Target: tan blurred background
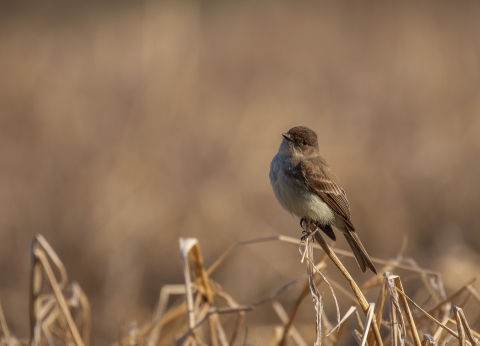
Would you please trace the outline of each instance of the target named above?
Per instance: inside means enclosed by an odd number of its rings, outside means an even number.
[[[395,257],[404,236],[408,237],[407,253],[422,265],[442,271],[448,288],[463,284],[463,277],[478,275],[480,243],[480,185],[480,4],[476,2],[407,2],[386,4],[379,2],[195,2],[55,2],[34,3],[0,1],[0,298],[13,333],[22,338],[28,335],[28,248],[33,235],[41,232],[61,256],[72,280],[78,281],[92,301],[94,346],[117,340],[120,328],[134,319],[141,323],[149,318],[163,283],[182,283],[177,239],[182,236],[199,237],[207,264],[237,239],[279,234],[300,236],[299,222],[281,209],[275,200],[268,181],[269,164],[280,143],[281,133],[296,125],[307,125],[318,132],[321,151],[336,171],[349,197],[354,221],[370,255],[387,258]],[[214,277],[241,303],[248,303],[305,271],[295,246],[272,244],[240,249]],[[357,271],[356,264],[350,260],[352,271]],[[347,248],[342,238],[337,246]]]

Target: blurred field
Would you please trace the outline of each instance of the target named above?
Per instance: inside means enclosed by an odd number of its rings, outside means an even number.
[[[281,133],[296,125],[307,125],[318,132],[321,152],[335,169],[350,200],[353,218],[365,247],[373,257],[394,258],[405,235],[408,239],[407,255],[416,259],[422,266],[442,271],[446,285],[453,288],[479,272],[480,138],[480,4],[473,2],[334,3],[296,2],[108,2],[62,3],[54,1],[48,3],[0,2],[0,296],[8,322],[17,336],[28,335],[28,246],[35,233],[43,233],[65,263],[71,279],[78,281],[92,302],[93,345],[99,345],[116,340],[122,325],[149,318],[162,284],[183,282],[178,255],[179,236],[199,238],[207,264],[235,240],[275,234],[301,235],[298,222],[281,209],[276,202],[268,181],[269,162],[279,146]],[[296,249],[278,245],[249,248],[231,258],[217,274],[218,282],[230,282],[226,289],[240,302],[249,302],[305,271]],[[240,281],[228,281],[233,270]],[[347,248],[342,239],[337,246]]]

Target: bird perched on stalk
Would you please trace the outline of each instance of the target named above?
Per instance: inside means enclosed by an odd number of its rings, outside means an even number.
[[[345,192],[340,186],[338,178],[328,163],[319,153],[317,134],[307,127],[299,126],[291,129],[286,133],[282,134],[283,138],[278,152],[272,160],[270,167],[270,182],[276,197],[281,206],[289,212],[301,218],[301,226],[306,225],[305,230],[308,236],[311,225],[320,229],[333,240],[337,240],[332,225],[342,232],[351,248],[361,270],[365,273],[368,268],[377,275],[376,269],[361,242],[351,220],[349,204]]]

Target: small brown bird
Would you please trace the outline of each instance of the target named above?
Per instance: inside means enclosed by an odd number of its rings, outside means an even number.
[[[377,275],[376,269],[369,257],[356,232],[350,217],[350,209],[346,194],[340,186],[338,178],[324,158],[320,156],[318,147],[317,134],[307,127],[299,126],[291,129],[282,135],[283,139],[278,152],[273,158],[270,168],[270,181],[277,199],[283,208],[289,212],[308,222],[312,222],[334,241],[336,237],[331,226],[333,225],[343,233],[350,246],[361,269],[365,273],[368,267]]]

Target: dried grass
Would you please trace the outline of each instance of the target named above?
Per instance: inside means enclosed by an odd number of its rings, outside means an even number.
[[[377,276],[370,278],[360,287],[343,265],[336,253],[352,258],[348,251],[337,250],[333,251],[318,232],[314,232],[301,249],[307,268],[307,274],[288,282],[250,304],[241,304],[230,295],[211,276],[232,253],[240,247],[256,243],[275,241],[298,244],[298,240],[290,237],[278,236],[241,241],[231,245],[209,268],[205,267],[199,243],[195,238],[180,238],[180,253],[183,265],[184,285],[166,285],[161,289],[158,304],[150,321],[140,326],[132,322],[128,334],[111,346],[138,345],[158,346],[163,345],[199,345],[228,346],[248,344],[248,335],[245,323],[246,313],[261,305],[271,304],[279,319],[279,323],[272,328],[269,345],[276,346],[292,345],[303,346],[311,343],[294,323],[300,307],[308,296],[312,296],[316,310],[317,321],[311,327],[317,331],[315,345],[337,345],[341,337],[348,333],[347,325],[353,316],[357,317],[350,322],[358,324],[350,331],[359,345],[444,345],[478,345],[480,334],[472,329],[463,309],[478,311],[479,295],[473,286],[477,278],[472,279],[448,296],[444,293],[442,279],[438,273],[420,268],[412,259],[403,259],[401,253],[392,261],[376,259],[372,260],[384,266]],[[0,303],[0,346],[35,345],[89,345],[91,320],[88,300],[78,284],[68,282],[67,270],[53,249],[41,235],[37,235],[32,242],[31,253],[30,318],[30,339],[20,341],[11,334]],[[415,273],[405,276],[404,282],[418,282],[422,286],[413,294],[425,293],[433,298],[434,305],[425,303],[423,307],[406,293],[400,276],[391,273],[400,269]],[[317,287],[327,282],[337,306],[337,323],[331,323],[323,308],[323,297]],[[303,286],[289,312],[276,298],[302,282]],[[328,257],[345,277],[352,293],[335,281],[327,272]],[[349,303],[354,303],[341,316],[335,291],[346,297]],[[369,302],[365,297],[365,293],[375,288],[379,291],[375,302]],[[319,261],[314,265],[313,248],[321,248],[324,252]],[[222,315],[234,315],[237,319],[225,319]],[[181,296],[169,305],[170,297]],[[363,319],[358,313],[358,307],[365,313]]]

